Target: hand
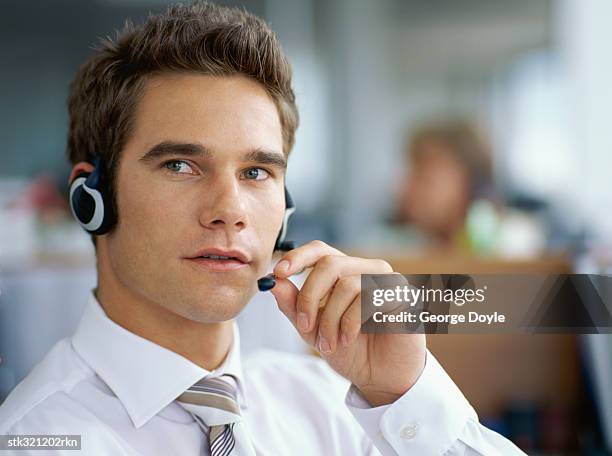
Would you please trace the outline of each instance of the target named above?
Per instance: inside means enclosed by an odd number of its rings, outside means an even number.
[[[351,257],[321,241],[312,241],[285,254],[273,270],[277,278],[277,284],[271,291],[275,297],[280,310],[285,314],[306,342],[317,349],[334,370],[352,382],[373,406],[392,403],[407,391],[416,381],[425,367],[426,343],[424,334],[360,334],[361,320],[361,274],[389,274],[394,273],[390,265],[383,260]],[[286,278],[309,267],[313,267],[301,290]]]

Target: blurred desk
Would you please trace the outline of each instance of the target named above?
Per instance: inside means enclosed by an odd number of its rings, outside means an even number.
[[[73,331],[78,321],[90,289],[96,285],[96,276],[93,258],[82,256],[62,257],[37,256],[26,260],[3,265],[0,271],[0,356],[3,360],[0,364],[0,401],[29,371],[59,339],[68,335]]]

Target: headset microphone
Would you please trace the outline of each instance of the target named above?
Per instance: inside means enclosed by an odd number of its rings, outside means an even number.
[[[259,279],[258,279],[257,283],[259,291],[263,292],[268,291],[273,288],[276,284],[276,278],[273,274],[269,274]]]
[[[288,222],[289,218],[295,211],[295,204],[288,191],[286,186],[284,191],[285,195],[285,210],[284,217],[282,225],[281,230],[275,242],[274,250],[287,251],[291,250],[295,248],[295,244],[293,241],[289,241],[285,240],[287,232]]]
[[[290,217],[295,211],[295,204],[286,187],[285,188],[285,212],[282,227],[275,243],[275,250],[288,251],[295,248],[295,242],[286,240],[285,239],[287,233],[288,221]],[[276,284],[276,278],[273,274],[269,274],[257,280],[258,290],[264,292],[273,288]]]

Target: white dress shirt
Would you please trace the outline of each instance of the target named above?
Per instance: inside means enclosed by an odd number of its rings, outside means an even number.
[[[74,336],[58,342],[45,357],[11,393],[0,408],[0,434],[81,434],[81,452],[71,450],[49,452],[54,455],[128,455],[133,456],[208,455],[207,432],[175,399],[189,387],[206,375],[232,374],[236,377],[239,400],[247,432],[258,455],[472,455],[507,455],[524,454],[509,441],[479,424],[476,413],[433,356],[428,352],[424,371],[414,386],[393,404],[372,408],[356,388],[337,374],[322,360],[314,356],[291,354],[267,350],[256,353],[247,360],[241,360],[238,326],[234,323],[234,341],[223,364],[211,373],[181,356],[127,330],[109,319],[96,299],[93,290]],[[14,455],[25,456],[28,450],[18,450]],[[32,455],[43,455],[44,451],[31,451]]]

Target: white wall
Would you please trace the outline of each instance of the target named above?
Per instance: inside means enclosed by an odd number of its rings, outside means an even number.
[[[612,42],[612,29],[609,22],[612,17],[612,3],[608,0],[564,0],[559,2],[558,33],[561,57],[566,67],[571,92],[572,120],[575,145],[580,150],[584,173],[577,176],[583,187],[583,195],[582,204],[585,209],[589,227],[594,231],[594,241],[610,246],[612,242],[612,186],[610,182],[610,174],[612,170],[612,54],[609,47]]]

